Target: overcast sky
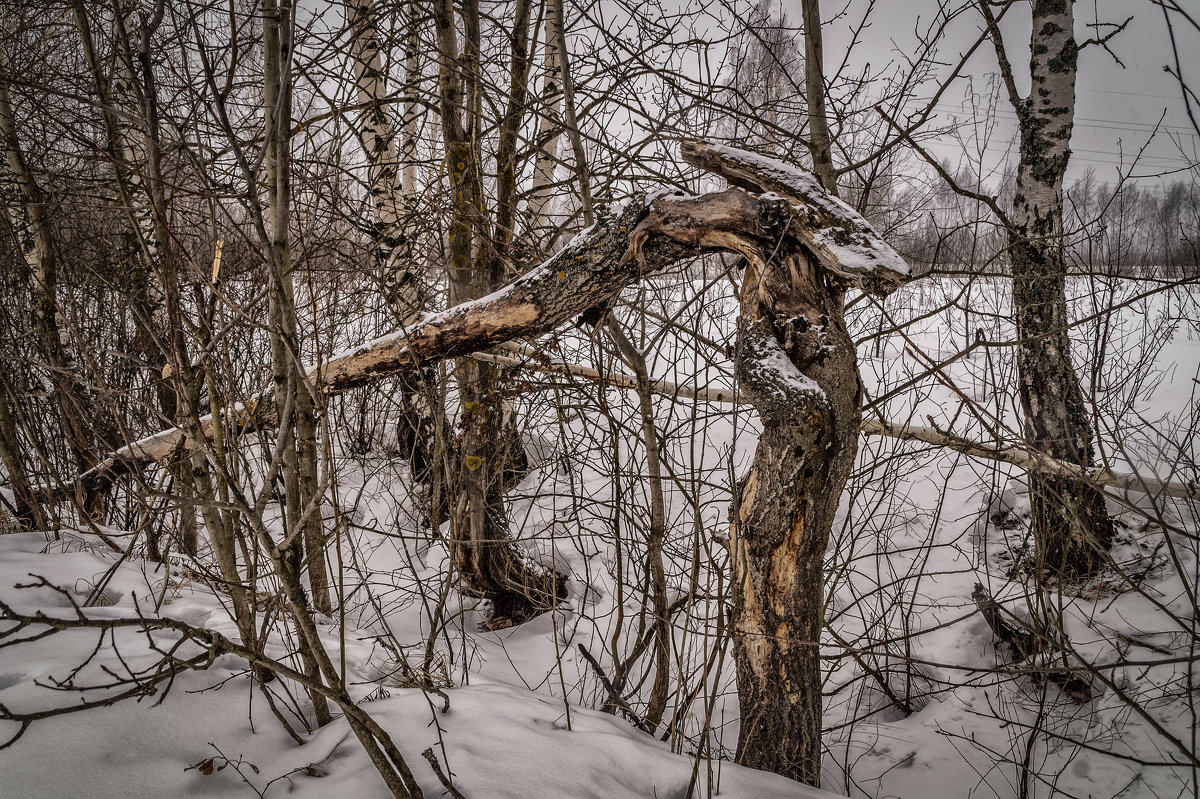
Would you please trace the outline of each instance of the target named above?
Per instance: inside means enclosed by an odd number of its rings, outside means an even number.
[[[1078,79],[1078,107],[1072,145],[1073,156],[1068,181],[1092,167],[1102,181],[1114,181],[1123,162],[1125,172],[1145,176],[1179,169],[1176,174],[1138,181],[1145,187],[1157,186],[1164,180],[1190,179],[1189,171],[1200,159],[1200,139],[1188,120],[1178,84],[1162,67],[1175,64],[1161,10],[1149,0],[1100,0],[1076,4],[1076,34],[1080,41],[1095,35],[1090,22],[1121,22],[1133,15],[1130,25],[1109,43],[1124,68],[1100,47],[1087,47],[1080,57]],[[898,59],[897,51],[911,52],[916,42],[914,27],[919,17],[926,26],[941,4],[936,0],[877,0],[855,64],[870,62],[877,68],[882,61]],[[1005,41],[1023,92],[1027,89],[1030,5],[1022,4],[1012,10],[1004,21]],[[861,18],[868,1],[850,0],[847,14],[826,26],[826,69],[835,67],[845,53],[851,23]],[[956,21],[940,53],[942,61],[951,61],[974,41],[980,30],[980,15],[972,10]],[[1200,85],[1200,34],[1176,25],[1176,33],[1185,73]],[[1015,119],[1003,96],[998,116],[1006,125],[995,133],[984,150],[988,158],[1002,159],[1013,138]],[[989,76],[996,72],[995,52],[989,47],[978,49],[965,71],[979,91],[987,88]],[[938,106],[943,121],[955,116],[965,121],[970,115],[964,101],[968,85],[965,80],[946,94]],[[823,0],[822,13],[827,22],[845,7],[846,0]],[[800,0],[781,0],[791,22],[801,20]],[[938,155],[954,158],[962,148],[953,142],[942,142]],[[1132,162],[1161,119],[1163,125],[1135,167]],[[1181,4],[1200,17],[1200,0],[1181,0]]]

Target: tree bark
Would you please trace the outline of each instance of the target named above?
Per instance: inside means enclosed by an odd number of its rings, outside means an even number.
[[[292,584],[293,616],[301,629],[308,622],[298,575],[307,570],[313,606],[322,613],[331,614],[331,602],[325,558],[323,519],[320,507],[322,500],[317,480],[315,408],[299,359],[300,351],[294,294],[289,229],[291,194],[290,134],[291,128],[291,61],[293,8],[288,0],[263,0],[264,106],[266,125],[264,163],[267,175],[269,223],[267,249],[269,321],[274,399],[278,408],[282,455],[280,472],[285,492],[285,533],[278,565],[281,581]],[[307,675],[319,681],[321,657],[326,657],[319,643],[306,634],[301,637],[300,653]],[[309,691],[318,725],[333,720],[324,695]]]
[[[532,184],[528,201],[526,229],[540,252],[545,230],[549,226],[549,204],[555,179],[561,127],[560,110],[562,103],[562,79],[556,30],[552,11],[547,9],[545,24],[545,41],[543,47],[543,80],[535,141],[536,148]]]
[[[741,220],[750,209],[726,213],[707,221],[686,245],[636,229],[650,211],[642,198],[635,197],[600,218],[594,228],[575,239],[549,259],[485,297],[435,313],[425,313],[410,329],[383,336],[309,369],[307,378],[330,397],[426,365],[484,350],[515,339],[545,334],[596,306],[609,305],[626,286],[700,252],[702,248],[725,249],[719,239],[702,242],[705,233],[754,224]],[[823,268],[834,273],[840,282],[874,291],[888,291],[907,279],[908,268],[902,260],[855,211],[840,203],[819,204],[825,193],[812,175],[808,187],[787,189],[766,171],[760,179],[768,190],[801,198],[805,205],[793,205],[788,230],[809,250],[808,241],[831,241],[836,237],[854,242],[857,262],[840,262],[836,245],[811,251]],[[780,162],[730,148],[687,142],[683,144],[684,159],[696,167],[718,172],[735,185],[750,185],[748,161],[762,170],[792,169]],[[122,448],[81,480],[118,475],[169,457],[183,438],[179,430],[171,428]],[[270,391],[245,404],[224,408],[223,417],[228,424],[266,429],[279,423]],[[200,433],[211,438],[213,418],[204,418]],[[743,192],[731,189],[719,194],[737,196]]]
[[[162,175],[162,154],[156,83],[152,70],[152,39],[166,11],[162,0],[158,0],[148,21],[136,18],[137,2],[115,3],[112,23],[113,69],[106,75],[96,49],[85,4],[75,0],[74,15],[85,58],[104,111],[103,116],[118,198],[128,215],[130,236],[135,243],[135,306],[141,353],[155,371],[152,377],[162,416],[189,427],[199,418],[203,376],[192,368],[181,310],[177,265],[167,224],[169,208]],[[182,458],[171,467],[182,499],[178,522],[179,543],[184,551],[194,555],[197,545],[193,498],[197,490],[194,471],[208,466],[200,461],[185,465]],[[253,643],[253,620],[247,616],[244,599],[239,599],[236,588],[231,588],[233,604],[246,645]],[[151,557],[161,557],[157,530],[147,531],[147,544]],[[210,529],[215,551],[222,548],[219,530]],[[232,586],[236,586],[237,571],[221,575]],[[131,31],[138,31],[137,41],[131,44]],[[206,522],[215,514],[205,510]]]
[[[655,423],[651,384],[645,357],[626,336],[614,314],[609,313],[606,328],[623,359],[635,372],[643,443],[646,453],[651,510],[646,539],[646,554],[652,630],[654,638],[654,678],[642,722],[642,728],[653,733],[661,723],[666,709],[670,686],[670,660],[673,642],[663,549],[666,539],[666,512],[658,430]]]
[[[510,66],[510,89],[514,92],[502,123],[498,154],[498,217],[494,228],[484,206],[482,155],[479,148],[482,119],[479,53],[480,11],[477,2],[463,2],[460,12],[464,33],[463,47],[459,47],[456,19],[451,2],[441,0],[434,11],[439,51],[439,99],[446,161],[452,195],[449,247],[450,302],[460,304],[483,298],[503,283],[515,205],[515,137],[523,107],[528,70],[529,2],[517,6]],[[524,456],[503,397],[503,382],[495,367],[467,358],[458,361],[456,372],[462,407],[452,490],[456,495],[451,515],[451,554],[467,591],[492,602],[493,612],[489,625],[498,626],[521,622],[550,608],[563,589],[551,574],[529,567],[517,552],[509,530],[503,493],[506,476]]]
[[[3,189],[5,202],[21,259],[30,279],[32,304],[32,327],[45,378],[52,388],[52,399],[57,409],[64,437],[78,469],[83,473],[100,464],[102,448],[111,448],[117,440],[101,413],[90,390],[80,376],[77,362],[67,343],[66,331],[62,330],[57,294],[59,255],[48,217],[49,197],[28,167],[17,132],[8,82],[0,81],[0,141],[7,167]],[[104,520],[108,486],[102,479],[84,487],[83,510],[99,522]]]
[[[439,359],[465,354],[520,336],[546,333],[585,310],[610,303],[625,285],[704,250],[741,254],[748,264],[742,290],[736,369],[743,390],[763,419],[763,430],[752,471],[737,489],[729,544],[734,565],[734,643],[743,716],[738,761],[814,783],[820,779],[820,674],[818,650],[823,608],[822,561],[837,504],[857,447],[860,389],[853,345],[842,318],[842,292],[848,285],[882,291],[898,286],[908,272],[902,261],[855,212],[826,196],[814,177],[784,164],[730,148],[685,143],[684,158],[767,195],[734,188],[696,198],[659,197],[649,206],[635,200],[606,217],[544,264],[489,295],[425,317],[408,331],[380,339],[311,371],[312,379],[334,393]],[[465,567],[485,569],[514,583],[499,586],[517,595],[524,590],[502,563],[488,562],[496,547],[471,547],[467,540]],[[125,454],[131,464],[170,445],[168,434],[141,443]],[[830,269],[806,242],[833,240],[834,235],[860,243],[853,251],[834,241],[823,253],[837,265]],[[236,411],[235,417],[271,410],[260,407]],[[824,227],[809,227],[818,218]]]
[[[732,624],[741,717],[737,762],[819,786],[821,751],[820,633],[823,620],[823,559],[837,506],[857,449],[861,393],[854,345],[843,320],[843,290],[851,282],[822,267],[797,236],[781,235],[792,228],[794,209],[809,195],[811,177],[773,162],[769,171],[759,159],[747,159],[735,151],[706,149],[701,160],[721,174],[781,195],[783,200],[758,199],[757,230],[719,230],[701,237],[744,256],[747,266],[740,294],[739,331],[735,367],[741,390],[757,410],[763,425],[752,469],[735,491],[728,544],[732,561],[734,594]],[[652,215],[638,227],[682,240],[719,214],[699,210],[712,202],[707,198],[677,201]],[[897,280],[899,275],[880,273],[879,279]]]
[[[562,82],[562,105],[567,136],[572,148],[574,164],[580,195],[581,209],[585,226],[590,226],[594,220],[594,211],[590,185],[590,178],[586,154],[576,112],[576,102],[573,77],[570,66],[570,56],[566,34],[565,14],[562,0],[548,0],[557,45],[560,68],[559,72]]]
[[[11,406],[11,387],[6,378],[0,378],[0,461],[8,474],[9,484],[14,496],[17,520],[25,530],[47,530],[47,518],[39,502],[26,469],[15,415]]]

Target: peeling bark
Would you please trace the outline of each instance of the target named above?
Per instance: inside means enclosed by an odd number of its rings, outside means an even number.
[[[52,389],[51,394],[68,448],[80,472],[90,470],[100,463],[100,453],[117,440],[106,421],[95,412],[96,403],[90,389],[84,382],[61,321],[57,297],[59,254],[47,214],[50,199],[30,171],[17,133],[8,82],[0,81],[0,144],[7,167],[6,174],[0,177],[0,189],[23,265],[29,275],[32,300],[32,324],[37,352],[43,367],[40,371]],[[83,509],[93,518],[103,522],[108,484],[103,478],[84,486]]]
[[[375,262],[381,271],[386,299],[398,326],[408,325],[425,307],[426,297],[421,276],[416,269],[412,243],[415,233],[409,229],[416,206],[415,186],[404,186],[402,171],[410,165],[400,158],[397,141],[400,137],[387,105],[387,89],[378,24],[378,11],[374,0],[353,0],[347,4],[348,25],[351,35],[351,57],[355,80],[356,98],[361,107],[359,136],[368,164],[368,188],[376,214],[373,234]],[[410,6],[409,25],[415,28],[414,9]],[[406,104],[404,112],[406,121],[412,109]]]
[[[713,194],[694,200],[662,201],[633,235],[664,235],[683,243],[713,243],[741,254],[749,264],[743,281],[735,368],[741,390],[758,412],[763,426],[751,471],[737,488],[731,514],[729,545],[733,571],[733,640],[741,715],[737,762],[819,786],[821,750],[820,634],[823,618],[823,559],[837,506],[857,449],[861,392],[854,345],[843,320],[844,267],[835,274],[823,268],[799,236],[789,236],[797,210],[789,199],[772,200],[731,190],[715,208]],[[754,161],[729,152],[719,154],[739,180],[767,189]],[[768,176],[786,198],[807,189],[786,170]],[[880,273],[876,278],[897,285],[899,276]]]
[[[416,130],[420,110],[412,88],[419,77],[419,61],[415,43],[418,32],[417,4],[407,3],[406,61],[406,95],[400,131],[387,107],[387,87],[375,0],[354,0],[347,5],[347,22],[351,35],[351,52],[357,98],[361,108],[359,136],[368,164],[368,188],[374,208],[373,255],[375,270],[381,275],[384,297],[396,326],[402,329],[412,324],[428,303],[424,271],[418,264],[416,241],[419,234],[413,225],[417,212],[417,193],[415,168]],[[436,373],[428,370],[400,378],[400,401],[402,412],[397,436],[417,484],[431,482],[438,458],[437,441],[445,438],[445,420],[438,397]]]

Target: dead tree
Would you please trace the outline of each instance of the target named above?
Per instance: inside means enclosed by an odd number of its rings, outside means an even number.
[[[422,318],[408,329],[375,341],[309,371],[309,379],[329,395],[520,337],[546,333],[593,308],[609,306],[624,287],[701,252],[728,251],[745,259],[735,367],[742,389],[762,418],[763,430],[752,470],[738,485],[728,541],[734,565],[734,643],[743,718],[738,761],[814,783],[820,774],[820,675],[818,649],[823,599],[821,565],[838,499],[857,450],[860,389],[854,350],[842,317],[842,293],[850,288],[882,293],[899,286],[908,268],[857,213],[827,194],[814,176],[786,164],[738,150],[686,142],[682,151],[687,162],[725,177],[733,187],[696,198],[657,197],[650,204],[636,200],[611,213],[545,263],[486,296]],[[107,461],[103,470],[110,475],[167,456],[181,440],[177,431],[166,431],[122,450]],[[269,424],[274,413],[269,394],[253,406],[227,409],[227,422]]]

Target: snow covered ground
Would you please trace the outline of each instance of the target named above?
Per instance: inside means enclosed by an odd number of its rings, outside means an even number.
[[[649,503],[633,393],[555,377],[522,398],[538,466],[512,495],[512,520],[531,559],[570,575],[568,598],[558,612],[508,630],[480,631],[486,612],[449,586],[446,546],[422,528],[409,500],[405,469],[380,446],[365,455],[341,454],[336,465],[340,549],[330,557],[345,586],[342,618],[323,620],[324,641],[364,708],[393,735],[429,797],[444,790],[420,752],[431,749],[466,797],[804,797],[818,791],[728,762],[738,734],[732,656],[723,653],[724,551],[719,545],[732,481],[753,453],[755,422],[746,409],[656,399],[655,420],[665,441],[669,599],[689,598],[674,617],[673,731],[661,742],[597,708],[604,691],[580,644],[611,674],[615,652],[626,657],[638,635],[643,546]],[[1197,618],[1196,503],[1138,498],[1135,509],[1113,505],[1124,525],[1113,559],[1124,568],[1090,586],[1038,594],[1013,566],[1023,546],[1021,483],[1005,467],[890,439],[865,438],[828,555],[825,791],[870,797],[1196,796]],[[388,792],[343,721],[315,731],[298,747],[282,730],[239,662],[225,655],[204,671],[183,673],[155,697],[38,721],[0,755],[0,791],[5,797],[386,796]],[[1200,294],[1184,289],[1137,299],[1145,284],[1113,285],[1074,280],[1077,360],[1098,405],[1102,451],[1115,468],[1149,470],[1161,477],[1196,481],[1200,345]],[[935,425],[983,441],[1016,424],[1011,352],[995,346],[957,353],[975,341],[1011,338],[998,282],[920,281],[878,307],[859,302],[852,315],[871,412],[893,421]],[[67,617],[90,598],[89,618],[160,614],[237,637],[222,597],[181,569],[118,556],[88,533],[0,535],[0,599],[18,610]],[[51,687],[81,665],[75,682],[99,684],[154,662],[147,634],[129,628],[106,637],[78,629],[0,650],[0,704],[20,711],[77,704],[80,694]],[[650,321],[635,340],[659,342],[649,358],[652,374],[685,385],[729,386],[727,364],[711,353],[727,338],[728,309],[718,281],[697,279],[689,292],[666,280],[643,287],[641,302],[707,338],[707,342]],[[978,582],[1020,618],[1061,617],[1071,645],[1054,663],[1008,662],[971,598]],[[590,364],[594,342],[564,335],[561,356]],[[443,688],[427,695],[401,676],[400,658]],[[1127,300],[1117,316],[1089,319],[1093,305]],[[287,658],[287,640],[277,635],[269,643],[275,657]],[[1076,682],[1044,679],[1047,669],[1083,676]],[[63,589],[13,587],[37,577]],[[648,681],[629,701],[639,709],[650,691]],[[0,737],[17,733],[17,724],[0,721]],[[635,664],[629,685],[652,666]]]

